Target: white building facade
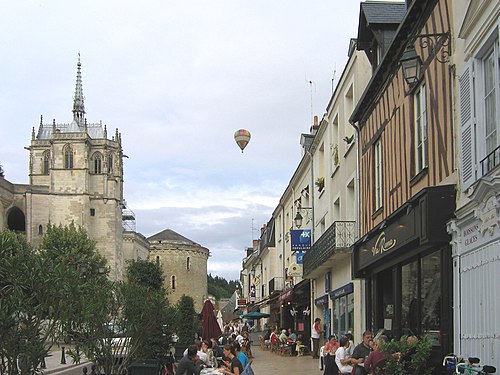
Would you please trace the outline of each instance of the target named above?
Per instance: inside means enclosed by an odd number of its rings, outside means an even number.
[[[456,218],[448,223],[448,231],[452,235],[454,300],[454,351],[464,357],[478,356],[484,364],[500,366],[500,321],[497,316],[500,309],[499,269],[500,263],[500,72],[499,24],[500,2],[491,0],[476,1],[453,1],[454,20],[456,39],[453,61],[456,65],[457,77],[456,120],[459,137],[460,183],[458,188]]]

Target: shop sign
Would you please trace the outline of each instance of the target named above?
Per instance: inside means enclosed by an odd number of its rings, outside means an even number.
[[[478,241],[479,227],[479,223],[475,223],[471,225],[466,227],[462,230],[463,242],[465,248],[472,246]]]
[[[296,263],[302,265],[303,263],[303,258],[305,253],[301,252],[297,253],[296,254]]]
[[[309,229],[304,229],[302,230],[291,230],[291,250],[294,251],[306,251],[310,249],[311,247],[311,230]]]
[[[256,289],[255,285],[252,284],[250,288],[250,302],[253,303],[255,302],[256,298]]]
[[[386,238],[386,234],[385,232],[381,232],[371,250],[373,256],[376,256],[390,250],[391,249],[395,246],[397,241],[393,238],[389,239]]]
[[[328,303],[328,294],[326,294],[321,297],[315,299],[315,305],[324,305]]]
[[[246,307],[247,303],[246,299],[238,299],[237,302],[237,308],[241,308]]]
[[[291,263],[288,269],[287,275],[293,277],[301,277],[303,274],[303,265],[301,264],[299,264]]]
[[[354,289],[353,287],[353,283],[350,283],[340,288],[338,288],[329,293],[330,299],[334,300],[335,299],[351,293],[353,293]]]

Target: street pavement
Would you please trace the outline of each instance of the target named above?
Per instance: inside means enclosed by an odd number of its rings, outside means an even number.
[[[294,375],[315,374],[322,375],[323,372],[319,370],[319,363],[317,359],[314,359],[309,355],[298,357],[285,356],[262,349],[258,346],[252,346],[253,360],[252,367],[256,375]],[[73,374],[83,374],[83,367],[87,367],[89,375],[91,363],[83,358],[80,364],[73,364],[70,357],[66,354],[66,364],[61,364],[62,349],[55,346],[51,352],[51,356],[46,358],[46,368],[43,374],[55,374],[61,372],[68,373],[70,369]]]
[[[252,352],[254,356],[253,361],[251,366],[256,375],[293,375],[316,374],[321,375],[324,373],[319,370],[319,359],[312,359],[312,356],[306,355],[300,357],[282,356],[279,354],[271,352],[267,350],[263,350],[257,346],[252,348]]]
[[[65,353],[65,364],[61,364],[62,360],[62,346],[54,345],[49,352],[49,356],[45,358],[46,365],[46,369],[42,369],[44,374],[54,374],[60,372],[65,371],[72,369],[82,369],[86,366],[90,375],[90,368],[91,364],[84,356],[79,364],[73,363],[71,357]],[[65,352],[72,347],[69,346],[64,346]],[[81,370],[80,373],[84,373]]]

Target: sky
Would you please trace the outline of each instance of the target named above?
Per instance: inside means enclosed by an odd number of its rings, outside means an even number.
[[[78,57],[80,53],[86,114],[89,123],[103,122],[111,135],[117,127],[122,136],[124,158],[124,198],[136,217],[136,230],[148,237],[168,228],[209,249],[208,272],[231,280],[238,279],[245,251],[260,234],[260,227],[269,220],[301,159],[300,134],[309,132],[313,115],[322,116],[347,60],[349,40],[357,36],[360,1],[320,0],[178,0],[115,1],[111,0],[0,0],[0,141],[0,163],[9,182],[28,183],[28,150],[33,126],[37,131],[41,114],[45,123],[68,123],[72,121],[72,107]],[[239,129],[248,129],[252,137],[243,154],[236,144],[232,135]]]

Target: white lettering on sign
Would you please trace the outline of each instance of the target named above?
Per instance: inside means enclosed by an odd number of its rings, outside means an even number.
[[[386,240],[386,237],[385,232],[382,232],[377,239],[377,240],[372,248],[372,252],[373,256],[375,256],[387,251],[393,248],[396,244],[396,240],[394,239]]]

